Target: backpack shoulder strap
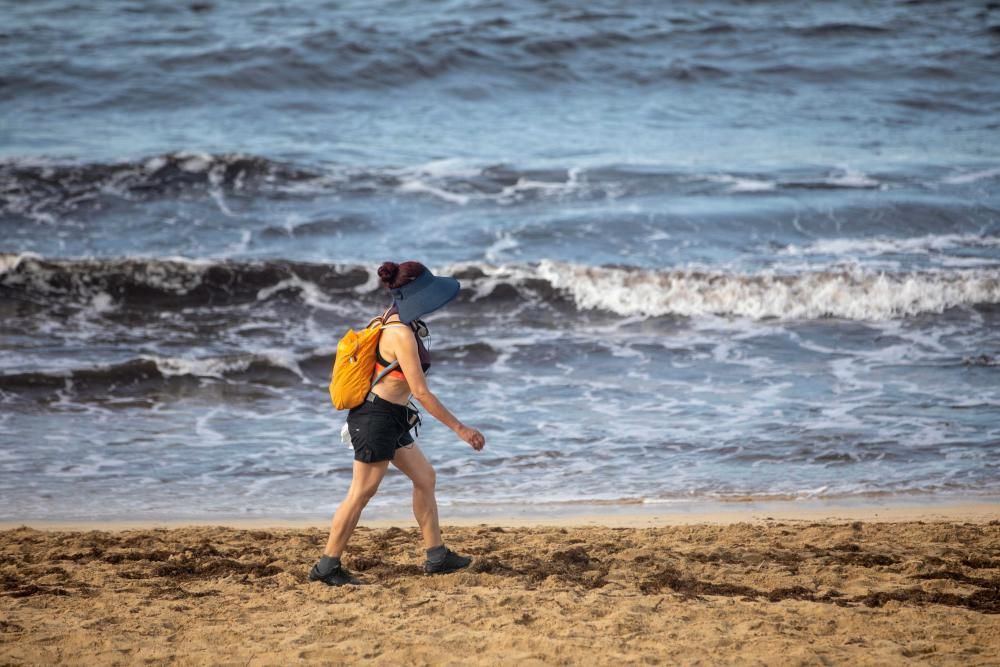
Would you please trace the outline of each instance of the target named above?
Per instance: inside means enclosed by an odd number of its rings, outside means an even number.
[[[371,384],[370,386],[373,387],[386,376],[400,367],[399,360],[394,360],[379,373]],[[397,322],[383,323],[384,313],[383,316],[374,319],[373,322],[379,321],[379,330],[383,330],[387,328],[400,326],[409,328],[409,325],[401,322]]]
[[[394,361],[384,368],[371,383],[369,391],[380,381],[386,376],[399,367],[399,363],[398,360],[394,360]]]
[[[380,326],[383,325],[390,309],[388,309],[380,315],[371,318],[365,328],[373,328],[376,324]]]

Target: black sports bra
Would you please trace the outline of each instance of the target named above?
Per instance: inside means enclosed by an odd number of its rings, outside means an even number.
[[[427,372],[431,366],[429,353],[420,336],[415,336],[417,341],[418,352],[423,372]],[[381,341],[376,347],[376,373],[380,373],[391,363],[382,356],[380,351]],[[400,379],[405,380],[405,376],[401,368],[396,368],[386,375]],[[411,330],[414,328],[411,323]]]

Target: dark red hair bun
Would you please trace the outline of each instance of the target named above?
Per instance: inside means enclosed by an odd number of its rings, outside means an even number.
[[[398,275],[400,266],[392,261],[386,261],[377,270],[378,275],[385,286],[391,287]]]
[[[388,261],[379,267],[377,272],[384,285],[389,289],[395,289],[403,286],[413,281],[427,270],[425,266],[421,263],[416,261],[406,261],[400,264]]]

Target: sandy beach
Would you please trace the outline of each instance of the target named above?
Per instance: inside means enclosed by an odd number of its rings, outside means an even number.
[[[329,664],[767,664],[998,664],[1000,644],[1000,508],[970,510],[968,518],[914,520],[913,515],[878,521],[778,517],[736,522],[681,522],[648,527],[593,525],[571,527],[482,524],[446,527],[449,545],[476,558],[469,571],[434,578],[421,575],[422,550],[415,527],[368,525],[359,528],[344,563],[364,579],[363,587],[329,588],[305,579],[326,538],[324,526],[271,528],[209,526],[122,528],[112,530],[9,528],[0,533],[0,664],[285,664],[298,661]]]
[[[0,128],[0,665],[440,666],[1000,665],[1000,70],[1000,2],[658,2],[511,0],[279,2],[275,1],[3,2]],[[374,492],[342,560],[361,585],[333,588],[307,578],[323,551],[337,505]],[[434,499],[447,546],[474,559],[463,571],[426,577],[424,540],[411,512],[427,517]],[[372,351],[349,340],[370,325]],[[347,383],[358,400],[337,400]]]

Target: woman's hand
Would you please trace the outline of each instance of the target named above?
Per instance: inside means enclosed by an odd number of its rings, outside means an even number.
[[[460,438],[470,445],[474,449],[478,451],[482,450],[485,445],[485,439],[482,433],[476,429],[460,424],[456,431]]]

